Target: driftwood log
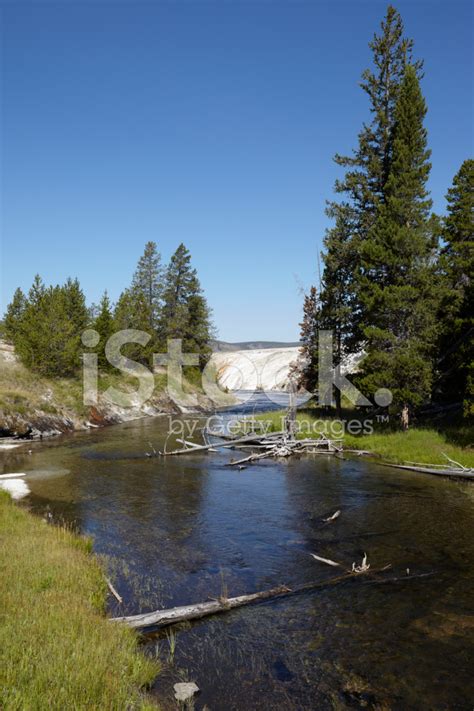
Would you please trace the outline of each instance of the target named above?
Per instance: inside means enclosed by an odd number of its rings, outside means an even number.
[[[402,465],[385,462],[380,462],[379,465],[394,468],[410,471],[453,478],[459,478],[471,480],[474,480],[474,468],[465,468],[461,469],[449,468],[440,468],[439,465],[427,465],[423,466],[409,465]]]
[[[429,577],[434,573],[427,573],[390,578],[384,577],[378,578],[375,574],[387,571],[387,566],[360,572],[349,571],[334,577],[305,584],[296,587],[280,586],[263,591],[231,598],[220,598],[205,602],[129,616],[111,618],[111,622],[120,622],[137,629],[144,629],[148,627],[163,627],[182,622],[201,618],[229,611],[236,608],[270,599],[279,598],[319,588],[325,588],[352,580],[357,581],[369,577],[372,583],[404,582],[415,579]]]
[[[238,439],[234,439],[222,443],[218,443],[202,445],[198,445],[191,447],[187,446],[187,447],[169,452],[164,452],[164,456],[180,455],[198,452],[199,451],[206,451],[216,449],[231,448],[238,444],[242,444],[263,439],[261,434],[259,435],[248,435]],[[275,432],[265,436],[268,437],[281,437],[286,433],[282,432]]]
[[[109,578],[105,578],[107,585],[109,589],[112,594],[121,605],[123,603],[123,599],[119,594],[113,585]]]
[[[304,439],[302,440],[290,439],[286,437],[270,440],[262,438],[258,445],[259,449],[263,448],[265,452],[253,453],[246,457],[238,460],[229,462],[227,466],[236,466],[266,458],[275,457],[287,457],[296,454],[301,454],[309,451],[312,453],[337,455],[341,453],[342,449],[334,443],[336,440],[330,440],[325,437],[318,439]],[[236,445],[239,448],[243,445]],[[323,449],[317,449],[322,447]]]

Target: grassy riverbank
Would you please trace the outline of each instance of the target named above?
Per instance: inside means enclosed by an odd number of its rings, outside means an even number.
[[[368,450],[385,460],[396,463],[415,462],[439,464],[448,463],[443,453],[465,466],[474,467],[474,450],[467,447],[468,443],[474,441],[472,429],[451,426],[438,430],[428,425],[421,427],[414,427],[407,432],[394,431],[381,424],[372,434],[350,434],[339,420],[324,418],[319,414],[313,414],[309,409],[296,414],[300,431],[297,437],[301,438],[314,436],[323,431],[329,438],[342,438],[343,448]],[[282,421],[285,411],[260,414],[257,419],[265,422],[270,431],[279,431],[282,427]],[[348,415],[348,419],[354,423],[354,418]],[[365,421],[361,419],[361,430]]]
[[[142,405],[137,395],[138,381],[136,377],[114,370],[110,372],[100,372],[97,385],[98,393],[98,402],[96,407],[85,406],[83,400],[83,382],[80,374],[74,378],[50,378],[42,376],[26,368],[16,357],[11,347],[0,340],[0,429],[6,434],[24,434],[32,428],[41,432],[56,431],[62,432],[85,428],[87,421],[99,426],[147,415],[177,412],[177,407],[166,393],[167,379],[165,372],[154,372],[154,394]],[[203,392],[200,382],[200,372],[195,368],[185,368],[183,375],[183,388],[185,392],[196,396],[198,407],[207,409],[213,405]],[[130,394],[132,406],[119,407],[112,404],[103,396],[109,387]]]
[[[9,711],[28,709],[97,709],[114,711],[120,709],[150,709],[157,708],[144,698],[141,690],[154,679],[158,672],[158,665],[145,658],[137,648],[137,637],[130,629],[108,622],[103,615],[107,591],[104,575],[98,562],[90,553],[90,542],[64,529],[49,525],[13,504],[7,495],[0,493],[0,708]]]

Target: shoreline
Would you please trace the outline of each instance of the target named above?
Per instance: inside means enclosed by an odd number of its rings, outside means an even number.
[[[472,444],[474,437],[472,425],[445,425],[442,431],[429,422],[425,422],[412,427],[407,432],[390,429],[388,425],[376,427],[372,433],[364,433],[363,428],[359,434],[349,434],[343,427],[337,433],[342,439],[343,450],[365,450],[377,461],[376,457],[382,459],[388,463],[400,465],[409,462],[415,462],[428,465],[448,464],[444,454],[467,467],[474,467],[474,451]],[[299,438],[308,436],[308,427],[313,431],[315,425],[325,425],[324,435],[335,436],[334,425],[344,422],[344,418],[331,417],[307,410],[297,412],[297,423],[300,427]],[[265,421],[270,431],[278,431],[281,427],[281,419],[284,415],[283,410],[259,414],[254,418],[258,421]],[[345,413],[352,418],[354,413]],[[462,446],[463,439],[468,443]]]
[[[0,632],[0,706],[6,708],[33,708],[40,698],[44,706],[53,709],[76,708],[130,708],[150,711],[159,707],[153,698],[146,696],[145,690],[151,686],[160,672],[159,664],[140,652],[138,635],[124,626],[110,624],[105,614],[108,590],[104,571],[97,556],[93,553],[91,540],[60,526],[51,525],[13,502],[7,493],[0,492],[0,536],[3,544],[0,549],[2,614],[2,626]]]

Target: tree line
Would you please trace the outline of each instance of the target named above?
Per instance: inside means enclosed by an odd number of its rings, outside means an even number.
[[[361,86],[368,98],[371,119],[359,132],[357,145],[351,156],[335,155],[335,162],[344,169],[344,176],[335,182],[336,199],[329,202],[326,211],[333,224],[327,231],[324,240],[324,268],[319,290],[314,285],[305,297],[301,333],[304,362],[302,380],[307,388],[315,389],[318,379],[318,333],[320,329],[332,329],[334,336],[335,363],[340,363],[349,354],[364,350],[366,354],[358,373],[351,378],[364,395],[372,398],[381,386],[392,391],[394,408],[413,410],[432,401],[444,403],[462,402],[465,415],[474,415],[473,263],[474,259],[474,159],[468,159],[463,162],[447,193],[447,213],[444,219],[434,214],[427,184],[431,167],[426,128],[424,122],[427,108],[420,86],[424,64],[413,59],[413,41],[405,37],[402,18],[395,8],[389,6],[379,34],[372,39],[373,67],[363,72]],[[336,393],[336,405],[340,408],[340,393]]]
[[[105,356],[105,345],[109,337],[118,330],[133,329],[145,331],[151,337],[146,347],[130,342],[123,347],[122,353],[132,359],[151,366],[153,353],[166,352],[168,339],[179,338],[183,340],[183,351],[199,354],[201,367],[205,365],[211,353],[210,341],[212,333],[211,312],[204,295],[195,269],[191,266],[191,256],[184,244],[180,244],[165,269],[155,242],[146,243],[144,252],[139,260],[130,285],[120,295],[116,303],[112,304],[106,290],[98,305],[87,306],[85,296],[77,279],[68,279],[64,285],[46,286],[37,274],[27,295],[18,287],[6,311],[3,327],[5,339],[13,344],[20,359],[29,368],[43,375],[58,377],[77,375],[81,366],[81,356],[84,349],[81,339],[83,331],[88,328],[96,330],[100,336],[97,352],[100,367],[106,370],[111,367]]]

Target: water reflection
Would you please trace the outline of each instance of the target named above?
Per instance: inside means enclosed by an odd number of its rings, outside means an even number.
[[[299,584],[331,576],[332,571],[315,563],[309,552],[350,564],[367,552],[373,566],[391,563],[396,571],[437,571],[433,578],[390,585],[347,584],[239,610],[189,626],[179,631],[174,666],[157,680],[157,692],[166,695],[182,676],[196,681],[202,690],[197,706],[218,710],[372,708],[470,708],[474,690],[470,666],[473,650],[474,499],[470,483],[460,483],[382,468],[359,459],[342,461],[319,456],[260,462],[240,472],[226,466],[232,452],[190,454],[180,458],[146,458],[150,441],[159,449],[165,441],[167,422],[157,418],[64,438],[4,455],[3,470],[60,470],[59,476],[32,478],[27,504],[42,513],[47,505],[53,514],[75,522],[81,530],[94,536],[96,551],[105,555],[127,610],[133,612],[203,600],[220,594],[223,578],[231,595],[282,584]],[[322,519],[339,508],[343,513],[334,523],[326,525]],[[149,639],[148,650],[154,651],[157,637]]]

